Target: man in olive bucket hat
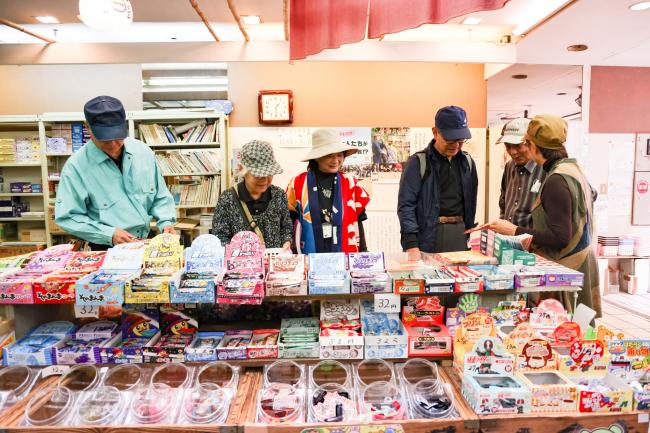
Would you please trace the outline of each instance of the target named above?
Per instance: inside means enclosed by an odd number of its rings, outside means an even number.
[[[569,158],[565,145],[567,134],[567,124],[564,119],[549,115],[541,115],[535,117],[529,124],[525,138],[535,162],[541,166],[548,175],[532,208],[533,228],[519,227],[506,220],[498,220],[491,223],[490,228],[498,233],[509,235],[531,234],[533,238],[533,252],[584,274],[584,282],[577,301],[595,310],[599,318],[601,314],[601,304],[597,263],[592,245],[594,227],[593,222],[593,204],[595,194],[575,159]],[[572,306],[564,292],[564,302],[568,310]]]

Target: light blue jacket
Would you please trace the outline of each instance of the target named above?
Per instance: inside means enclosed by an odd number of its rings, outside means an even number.
[[[115,228],[122,228],[138,238],[146,238],[150,230],[150,222],[154,217],[160,230],[176,221],[175,204],[156,163],[154,153],[142,142],[128,137],[124,142],[123,168],[122,172],[108,155],[90,141],[69,159],[62,170],[55,207],[55,222],[67,232],[80,238],[96,244],[112,245],[112,238]]]

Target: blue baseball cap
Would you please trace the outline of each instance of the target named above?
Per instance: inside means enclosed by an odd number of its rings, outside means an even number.
[[[84,114],[93,134],[98,140],[103,141],[120,140],[128,137],[125,111],[121,102],[116,98],[109,96],[98,96],[87,102],[84,107]]]
[[[466,140],[471,138],[471,133],[467,125],[467,116],[465,111],[463,108],[456,106],[447,106],[438,110],[435,117],[435,125],[446,141]]]

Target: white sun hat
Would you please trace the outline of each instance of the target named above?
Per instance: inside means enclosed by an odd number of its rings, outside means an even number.
[[[359,151],[357,149],[341,142],[339,134],[337,130],[329,128],[315,130],[312,135],[312,150],[306,155],[302,161],[305,162],[313,159],[317,159],[321,157],[335,153],[344,152],[346,157]]]

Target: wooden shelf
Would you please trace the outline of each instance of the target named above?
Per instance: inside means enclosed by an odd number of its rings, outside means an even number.
[[[213,204],[203,204],[201,205],[176,205],[176,208],[179,209],[185,209],[204,208],[213,208],[217,205]]]
[[[172,177],[193,176],[214,176],[219,175],[222,173],[220,172],[197,172],[195,173],[182,173],[178,174],[174,173],[163,173],[162,176],[165,177]]]
[[[41,163],[17,163],[13,162],[15,163],[0,163],[0,167],[7,167],[9,168],[14,167],[18,168],[27,167],[41,167]]]
[[[29,196],[38,197],[42,197],[44,193],[0,193],[0,197],[19,197],[17,196],[24,197],[31,197]]]
[[[263,299],[266,301],[296,301],[311,300],[309,301],[322,300],[351,299],[373,299],[375,294],[371,293],[348,293],[346,294],[334,294],[312,295],[290,296],[267,296]],[[470,292],[444,292],[440,293],[418,294],[401,294],[400,297],[416,297],[439,296],[459,296]],[[474,292],[480,295],[490,295],[513,294],[518,292],[514,290],[490,290],[492,291]]]
[[[159,148],[163,149],[167,148],[177,150],[188,148],[216,148],[220,147],[220,142],[207,142],[205,143],[164,143],[152,144],[146,143],[149,147],[154,148]]]
[[[45,216],[41,217],[0,217],[0,222],[6,222],[19,221],[17,222],[24,221],[43,221],[45,220]]]
[[[33,246],[38,246],[45,245],[48,243],[46,242],[31,242],[11,241],[7,241],[5,242],[0,242],[0,247],[12,247]]]

